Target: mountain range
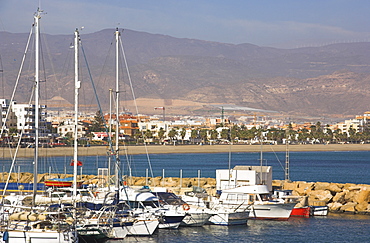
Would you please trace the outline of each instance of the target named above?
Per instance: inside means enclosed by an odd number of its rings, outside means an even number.
[[[341,118],[362,114],[370,109],[370,43],[341,43],[322,46],[291,49],[281,49],[244,44],[239,45],[173,37],[130,30],[125,30],[121,32],[122,45],[125,55],[121,55],[122,65],[120,95],[123,107],[131,105],[133,98],[141,101],[140,112],[154,112],[154,105],[165,106],[168,114],[205,114],[206,109],[211,116],[219,112],[206,107],[229,105],[274,111],[284,116],[295,117],[322,117]],[[97,109],[94,86],[100,102],[105,110],[110,106],[109,89],[115,90],[115,50],[114,29],[108,29],[89,34],[81,33],[82,48],[80,64],[82,86],[81,99],[86,109]],[[70,109],[74,99],[74,88],[73,39],[73,33],[69,35],[54,35],[42,34],[42,52],[41,97],[51,109]],[[0,31],[0,51],[2,68],[2,97],[10,98],[19,70],[29,35],[25,33],[18,34]],[[33,86],[33,38],[31,38],[16,96],[17,102],[27,102]],[[247,115],[253,112],[244,111]]]

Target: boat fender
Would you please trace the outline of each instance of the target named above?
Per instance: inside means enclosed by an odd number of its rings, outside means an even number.
[[[185,203],[185,204],[182,205],[183,209],[183,210],[187,211],[191,208],[190,207],[189,205]]]
[[[3,234],[3,241],[7,242],[9,238],[9,234],[8,231],[5,231]]]

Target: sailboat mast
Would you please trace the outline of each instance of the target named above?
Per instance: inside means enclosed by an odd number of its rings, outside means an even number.
[[[286,154],[285,169],[285,181],[289,181],[290,179],[290,174],[289,170],[290,166],[289,149],[289,141],[287,136],[286,143]]]
[[[261,131],[260,140],[261,141],[260,148],[260,184],[262,185],[264,184],[263,179],[263,132],[261,127]]]
[[[112,95],[113,89],[109,89],[109,137],[111,143],[112,129]],[[113,153],[112,149],[113,149],[110,145],[109,148],[108,165],[108,175],[110,179],[111,173],[111,154]],[[110,185],[109,182],[108,185]]]
[[[116,142],[116,149],[115,147],[116,153],[116,157],[115,176],[115,185],[117,189],[119,185],[118,174],[119,156],[119,138],[120,128],[119,109],[119,39],[120,33],[117,27],[116,29],[115,35],[116,39]]]
[[[79,32],[77,28],[75,31],[74,45],[75,63],[75,111],[74,138],[74,154],[73,161],[74,171],[73,176],[74,174],[73,192],[74,198],[76,197],[77,193],[77,175],[78,153],[78,99],[80,86],[81,84],[79,80]]]
[[[34,17],[35,42],[35,97],[35,137],[34,160],[34,177],[33,192],[32,205],[35,206],[35,199],[37,190],[38,170],[38,159],[39,131],[39,70],[40,66],[39,61],[39,51],[40,53],[39,44],[39,34],[40,36],[39,29],[40,31],[39,23],[40,17],[41,19],[40,13],[41,13],[40,9],[38,9]]]

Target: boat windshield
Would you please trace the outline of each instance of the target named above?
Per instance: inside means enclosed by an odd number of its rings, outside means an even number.
[[[174,205],[182,205],[186,203],[183,200],[173,193],[163,192],[155,192],[157,193],[153,193],[158,197],[161,204]]]
[[[272,198],[270,194],[260,194],[262,202],[263,201],[271,201],[272,199]]]

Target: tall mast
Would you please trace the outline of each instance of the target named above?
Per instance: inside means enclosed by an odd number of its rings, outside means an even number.
[[[117,27],[116,30],[115,34],[116,40],[116,146],[115,151],[116,149],[116,157],[115,176],[115,185],[117,189],[119,185],[118,174],[118,167],[120,159],[119,158],[119,135],[120,131],[119,108],[119,39],[120,33]]]
[[[77,193],[77,175],[78,153],[78,101],[79,91],[81,83],[79,80],[79,32],[77,28],[75,31],[74,45],[75,63],[75,111],[74,138],[74,155],[73,159],[74,173],[73,194],[75,199]]]
[[[113,89],[109,89],[109,136],[108,134],[111,143],[112,129],[112,95]],[[110,179],[111,173],[111,156],[113,152],[112,149],[113,149],[110,145],[109,147],[108,165],[108,176]],[[110,181],[107,182],[109,182],[108,185],[110,185]]]
[[[289,149],[289,141],[287,132],[286,131],[287,136],[286,137],[286,153],[285,170],[285,181],[289,181],[290,179],[290,171],[289,173],[290,166]]]
[[[261,128],[261,133],[260,137],[261,141],[260,148],[260,184],[264,185],[262,184],[264,184],[263,181],[263,139],[262,130]]]
[[[34,175],[33,192],[32,205],[35,206],[35,199],[37,190],[38,170],[38,155],[39,135],[39,67],[39,50],[40,52],[39,45],[39,37],[40,33],[39,32],[40,28],[39,25],[39,21],[41,17],[40,15],[42,11],[38,9],[34,16],[34,20],[35,40],[35,94],[35,140],[34,161]]]

